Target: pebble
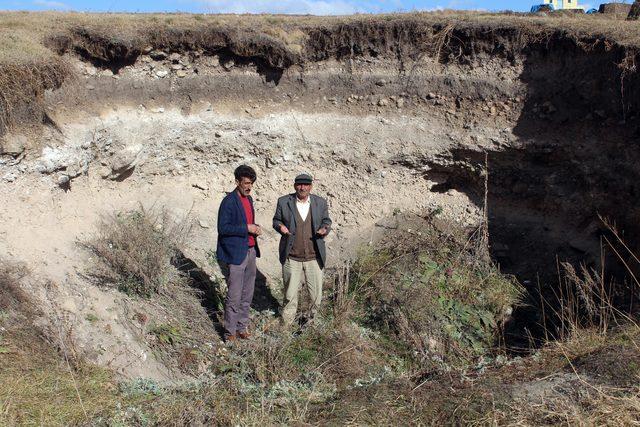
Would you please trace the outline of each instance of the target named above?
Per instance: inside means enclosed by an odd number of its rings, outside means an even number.
[[[57,183],[59,186],[63,186],[69,183],[71,179],[69,176],[70,175],[62,174],[60,175],[59,175],[57,179]]]

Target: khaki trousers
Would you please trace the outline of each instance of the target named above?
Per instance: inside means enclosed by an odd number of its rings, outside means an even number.
[[[292,324],[295,319],[298,303],[298,297],[299,291],[303,278],[310,295],[311,303],[311,317],[316,316],[321,302],[323,279],[323,271],[316,260],[306,261],[298,261],[287,259],[283,267],[283,281],[285,290],[284,305],[282,312],[282,319],[284,324],[288,325]]]

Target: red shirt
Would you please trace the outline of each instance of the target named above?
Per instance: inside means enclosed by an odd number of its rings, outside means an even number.
[[[247,221],[247,224],[254,224],[254,217],[252,207],[248,197],[240,195],[240,197],[244,210]],[[249,234],[248,240],[249,247],[254,247],[256,243],[254,235]]]

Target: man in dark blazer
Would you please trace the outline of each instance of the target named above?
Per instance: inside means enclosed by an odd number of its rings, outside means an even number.
[[[217,252],[217,258],[225,268],[228,290],[225,302],[224,317],[225,341],[233,341],[238,337],[242,339],[249,339],[249,311],[253,296],[256,276],[256,258],[260,256],[257,237],[262,233],[260,226],[254,223],[255,213],[251,196],[252,186],[256,179],[256,174],[252,167],[241,165],[234,170],[236,188],[222,200],[218,213],[217,227],[218,233]]]
[[[279,256],[283,269],[283,281],[285,289],[285,298],[282,313],[282,320],[285,325],[291,325],[295,319],[297,309],[300,284],[304,280],[311,297],[311,318],[317,314],[322,295],[323,271],[326,261],[326,251],[324,239],[330,231],[332,222],[329,216],[327,202],[324,198],[311,194],[312,186],[312,177],[307,174],[301,174],[295,177],[294,186],[295,192],[279,198],[273,220],[273,227],[281,236],[279,248]]]

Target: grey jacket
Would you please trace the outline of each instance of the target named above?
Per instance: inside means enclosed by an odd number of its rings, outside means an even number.
[[[279,258],[281,263],[284,264],[294,243],[296,230],[295,216],[296,202],[296,195],[294,193],[280,197],[277,202],[276,211],[273,218],[273,227],[281,236],[279,247]],[[310,213],[312,216],[312,226],[314,233],[323,226],[329,231],[331,228],[332,221],[329,217],[327,201],[323,198],[310,193]],[[324,238],[316,234],[313,238],[320,267],[323,268],[326,262],[326,252]],[[288,229],[291,234],[283,235],[280,231],[280,227],[283,223]]]

